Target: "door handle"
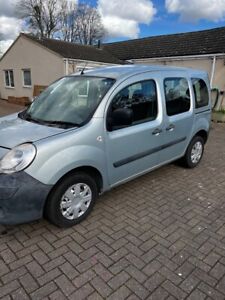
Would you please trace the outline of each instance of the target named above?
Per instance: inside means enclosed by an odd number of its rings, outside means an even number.
[[[174,124],[170,124],[166,129],[166,131],[170,131],[170,132],[174,130],[175,126]]]
[[[153,133],[151,134],[156,136],[160,135],[160,134],[162,131],[162,129],[157,128],[152,132]]]

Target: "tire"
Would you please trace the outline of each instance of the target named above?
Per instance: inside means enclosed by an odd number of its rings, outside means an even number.
[[[183,158],[183,162],[186,168],[193,168],[197,166],[200,162],[202,158],[204,151],[204,139],[200,136],[195,136],[191,141],[187,149],[184,157]],[[195,150],[195,154],[194,152]]]
[[[47,200],[44,212],[45,217],[52,223],[58,227],[67,228],[79,223],[85,219],[89,215],[92,210],[98,195],[98,190],[96,182],[92,177],[85,173],[80,172],[66,177],[56,185],[51,192]]]

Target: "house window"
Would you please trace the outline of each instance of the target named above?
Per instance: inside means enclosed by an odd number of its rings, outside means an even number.
[[[30,87],[32,85],[31,76],[31,70],[29,69],[23,69],[23,85],[26,87]]]
[[[166,101],[166,105],[167,115],[171,116],[186,112],[190,110],[190,94],[188,82],[185,78],[166,78],[164,81],[165,97]]]
[[[3,71],[5,72],[5,83],[6,87],[9,87],[14,88],[15,84],[14,86],[14,77],[13,70],[7,70]]]

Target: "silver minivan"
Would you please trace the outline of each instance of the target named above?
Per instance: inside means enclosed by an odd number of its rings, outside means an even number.
[[[0,224],[15,224],[32,221],[44,216],[59,227],[69,227],[83,220],[91,211],[98,195],[118,185],[175,160],[182,160],[183,164],[190,168],[197,166],[202,157],[210,126],[211,112],[209,81],[206,72],[190,69],[161,66],[128,65],[124,66],[115,66],[80,72],[60,79],[51,85],[24,111],[0,119]]]

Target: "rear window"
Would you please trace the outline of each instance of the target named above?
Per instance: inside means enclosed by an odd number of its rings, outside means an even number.
[[[197,78],[192,78],[192,82],[195,98],[195,106],[196,108],[200,108],[208,105],[209,101],[209,94],[207,86],[204,80]]]
[[[189,111],[190,107],[190,93],[187,79],[185,78],[166,78],[164,81],[164,85],[166,104],[167,116],[171,116],[183,113]]]

